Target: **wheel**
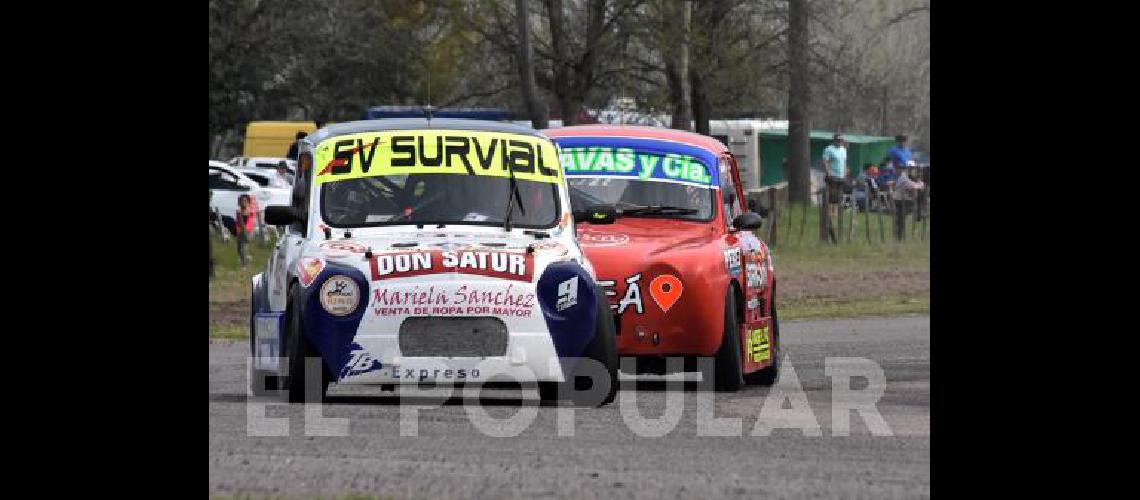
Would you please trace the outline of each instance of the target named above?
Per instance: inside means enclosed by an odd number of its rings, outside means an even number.
[[[595,288],[597,310],[595,332],[594,338],[581,356],[596,361],[605,367],[609,381],[609,390],[598,402],[595,393],[581,392],[589,389],[590,379],[585,376],[581,363],[565,383],[539,382],[538,387],[542,401],[557,401],[561,392],[567,395],[572,403],[577,406],[603,406],[610,403],[615,399],[618,388],[618,361],[616,339],[616,328],[612,312],[604,294],[600,289]]]
[[[739,336],[739,325],[737,320],[735,295],[730,288],[726,295],[725,302],[722,341],[716,355],[712,373],[703,372],[702,377],[706,382],[711,377],[714,381],[714,391],[731,392],[739,391],[743,384],[741,353],[741,344]]]
[[[774,384],[778,378],[780,358],[779,339],[779,326],[775,302],[775,293],[773,288],[772,298],[772,319],[771,338],[769,339],[772,364],[766,368],[743,376],[748,384],[770,386]]]
[[[301,291],[299,286],[293,285],[290,291],[290,303],[288,309],[288,319],[285,333],[287,341],[286,355],[288,359],[288,375],[284,377],[284,385],[287,401],[291,403],[300,403],[307,402],[305,398],[306,358],[314,357],[320,360],[320,354],[303,333],[303,325],[301,319],[301,310],[303,305]],[[320,399],[310,402],[318,402],[323,400],[332,377],[327,367],[321,361],[320,380]]]

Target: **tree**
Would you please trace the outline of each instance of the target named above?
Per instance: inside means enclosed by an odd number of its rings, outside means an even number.
[[[788,97],[788,150],[787,175],[790,201],[805,203],[810,200],[810,123],[808,114],[810,103],[810,84],[808,72],[808,22],[809,16],[807,0],[788,0],[788,60],[789,74]]]
[[[671,128],[691,131],[692,111],[689,60],[689,37],[692,13],[692,6],[689,0],[678,1],[666,0],[666,33],[670,41],[665,59],[666,63],[666,73],[673,107]]]
[[[535,74],[529,17],[528,0],[516,0],[516,22],[519,42],[518,47],[517,65],[520,77],[521,90],[527,114],[535,129],[544,129],[548,127],[548,118],[546,106],[539,95],[535,78]]]

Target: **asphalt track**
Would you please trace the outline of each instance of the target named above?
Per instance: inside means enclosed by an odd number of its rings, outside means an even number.
[[[330,401],[320,408],[324,418],[345,420],[329,422],[305,418],[305,405],[269,405],[265,415],[288,423],[288,436],[251,436],[246,394],[245,343],[210,344],[210,494],[252,493],[255,498],[371,493],[384,498],[515,498],[519,497],[620,498],[790,498],[813,497],[873,498],[928,497],[930,492],[930,358],[928,316],[782,322],[783,346],[822,433],[809,437],[800,429],[778,428],[766,436],[751,436],[770,389],[753,387],[732,395],[696,391],[693,384],[672,384],[655,377],[623,378],[622,399],[636,395],[636,407],[646,419],[662,417],[668,394],[685,399],[679,423],[662,437],[643,437],[627,426],[618,401],[601,409],[574,410],[572,437],[558,436],[558,408],[538,406],[535,420],[515,437],[494,437],[480,430],[468,411],[480,409],[501,420],[531,407],[530,400],[510,391],[488,391],[485,406],[457,397],[445,401],[418,399],[419,404],[443,406],[418,411],[416,436],[401,436],[401,408],[392,394],[367,387],[330,388]],[[849,432],[842,433],[833,424],[832,406],[849,398],[842,395],[833,402],[833,378],[825,374],[825,358],[861,357],[874,361],[885,372],[885,390],[875,405],[889,428],[889,435],[873,435],[874,428],[857,412],[849,412]],[[740,417],[740,436],[710,436],[698,429],[698,396],[713,396],[716,418]],[[853,390],[867,389],[868,381],[855,378]],[[255,425],[258,434],[268,427]]]

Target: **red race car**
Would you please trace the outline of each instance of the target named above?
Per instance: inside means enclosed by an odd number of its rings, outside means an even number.
[[[774,298],[776,282],[768,247],[751,232],[762,224],[762,216],[747,209],[736,160],[723,143],[712,138],[688,132],[650,127],[591,125],[551,129],[543,132],[558,144],[575,214],[578,240],[590,261],[616,315],[619,355],[637,357],[637,373],[662,373],[702,370],[704,381],[715,380],[715,390],[736,391],[745,383],[771,385],[778,376],[779,332]],[[698,363],[700,357],[715,357],[715,363]],[[666,358],[682,358],[684,363],[666,362]]]

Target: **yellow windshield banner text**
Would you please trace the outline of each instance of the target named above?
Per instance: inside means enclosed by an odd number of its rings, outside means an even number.
[[[512,170],[516,179],[552,183],[561,183],[562,174],[555,145],[547,139],[510,133],[455,130],[399,130],[393,131],[368,132],[332,137],[317,145],[315,151],[316,184],[364,177],[431,173],[509,177]]]

